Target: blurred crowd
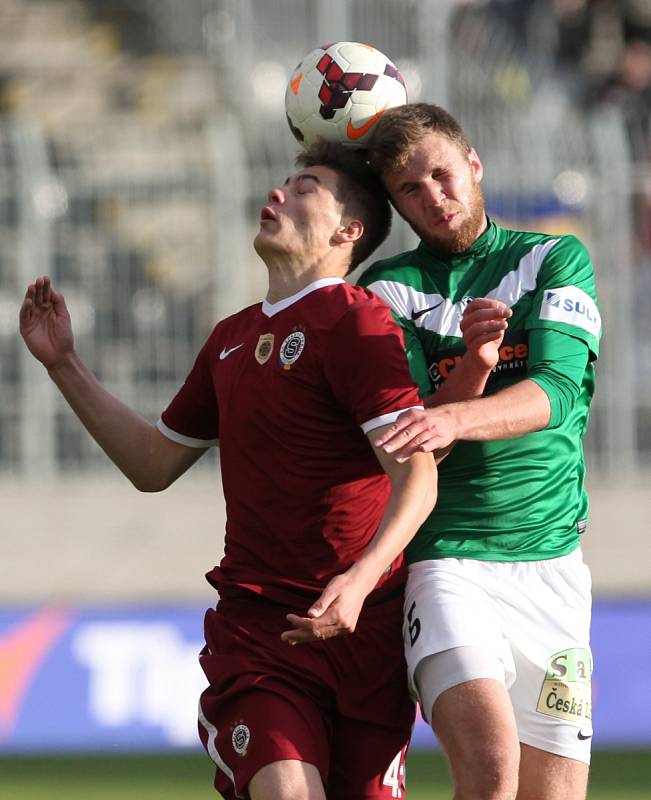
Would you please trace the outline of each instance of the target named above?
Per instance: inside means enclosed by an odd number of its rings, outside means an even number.
[[[519,41],[532,52],[548,57],[562,73],[567,89],[573,93],[576,100],[588,107],[603,103],[611,103],[619,106],[625,114],[635,153],[638,158],[648,159],[651,151],[651,0],[489,0],[486,7],[512,29]]]
[[[587,104],[612,103],[618,105],[625,115],[635,156],[640,159],[648,159],[651,151],[650,141],[651,119],[651,2],[647,0],[553,0],[552,4],[558,24],[557,55],[558,64],[562,69],[579,75],[583,100]]]
[[[622,113],[630,141],[632,159],[638,167],[635,171],[636,186],[632,187],[638,199],[637,223],[639,243],[647,254],[651,249],[651,0],[488,0],[483,6],[485,10],[499,18],[512,32],[531,58],[543,60],[557,71],[563,88],[579,106],[589,110],[612,105]]]

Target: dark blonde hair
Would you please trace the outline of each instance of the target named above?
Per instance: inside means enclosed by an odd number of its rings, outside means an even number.
[[[368,154],[371,166],[379,175],[401,169],[405,165],[410,149],[430,133],[440,133],[457,145],[463,152],[467,152],[470,148],[462,127],[452,115],[444,109],[436,105],[424,103],[410,103],[387,110],[375,125],[369,147]]]
[[[386,190],[378,177],[368,164],[366,151],[343,146],[339,143],[319,140],[314,144],[296,157],[296,166],[303,167],[324,166],[333,170],[337,175],[338,200],[343,204],[345,213],[353,218],[361,220],[364,230],[362,237],[354,243],[349,273],[368,257],[388,236],[391,226],[391,209]]]

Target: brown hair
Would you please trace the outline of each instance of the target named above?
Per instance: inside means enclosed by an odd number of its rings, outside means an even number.
[[[373,251],[385,240],[389,233],[391,225],[391,209],[386,191],[380,180],[368,164],[366,151],[347,147],[338,143],[320,139],[296,157],[296,165],[300,167],[325,166],[337,173],[338,200],[343,204],[345,213],[361,221],[364,227],[363,236],[354,243],[349,273],[370,256]]]
[[[424,103],[410,103],[387,110],[375,125],[369,147],[369,158],[371,166],[379,175],[401,169],[405,165],[410,149],[430,133],[442,133],[466,153],[470,148],[464,132],[455,118],[444,109],[436,105]]]

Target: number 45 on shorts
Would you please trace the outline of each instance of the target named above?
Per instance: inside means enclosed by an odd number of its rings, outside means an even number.
[[[406,747],[396,754],[385,774],[383,780],[383,786],[387,786],[391,788],[391,798],[402,798],[404,795],[405,773],[405,767]]]

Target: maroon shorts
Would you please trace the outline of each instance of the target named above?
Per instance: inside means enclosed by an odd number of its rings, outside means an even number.
[[[265,765],[285,759],[304,761],[317,766],[329,800],[392,800],[405,797],[404,762],[414,720],[414,706],[408,694],[401,629],[403,599],[401,594],[362,611],[355,634],[293,647],[280,640],[280,634],[289,628],[285,616],[291,609],[258,598],[221,600],[216,610],[207,610],[205,621],[206,645],[199,660],[210,684],[200,698],[199,727],[201,740],[216,765],[215,786],[225,799],[247,798],[246,787],[253,776]]]

